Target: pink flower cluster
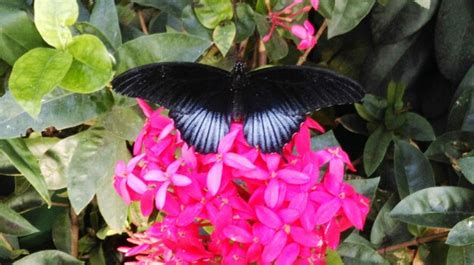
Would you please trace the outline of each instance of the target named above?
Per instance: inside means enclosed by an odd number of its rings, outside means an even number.
[[[232,124],[230,131],[221,141],[216,154],[199,154],[183,142],[171,119],[165,116],[161,107],[154,112],[145,102],[139,101],[148,119],[134,146],[134,157],[128,163],[118,162],[115,175],[115,188],[125,202],[139,201],[142,214],[149,217],[154,210],[159,210],[156,220],[145,232],[132,234],[128,240],[136,246],[118,248],[129,257],[134,256],[137,261],[129,264],[278,264],[325,264],[326,248],[337,249],[340,233],[351,227],[362,229],[369,210],[369,200],[356,192],[351,186],[343,181],[345,169],[355,170],[346,154],[339,146],[318,151],[311,151],[311,131],[323,132],[323,128],[316,122],[309,118],[303,123],[300,130],[286,146],[281,154],[265,154],[247,144],[242,132],[242,124],[236,123]]]
[[[271,23],[271,27],[268,33],[262,38],[263,42],[268,42],[271,38],[277,27],[281,27],[291,32],[295,36],[301,40],[297,46],[298,50],[304,50],[312,48],[317,43],[317,39],[314,35],[315,31],[313,26],[308,20],[304,21],[303,25],[292,24],[296,18],[302,14],[309,12],[312,8],[316,11],[319,7],[319,0],[311,0],[311,6],[302,6],[304,0],[293,0],[293,2],[280,11],[273,11],[269,3],[267,1],[268,16]]]

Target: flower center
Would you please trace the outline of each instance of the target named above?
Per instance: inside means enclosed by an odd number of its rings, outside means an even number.
[[[283,227],[284,232],[287,234],[289,234],[291,230],[291,227],[287,224],[286,223]]]

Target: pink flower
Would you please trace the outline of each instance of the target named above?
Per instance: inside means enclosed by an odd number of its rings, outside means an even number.
[[[319,0],[311,0],[311,4],[314,9],[314,10],[318,10],[319,6]]]
[[[315,31],[314,32],[314,28],[311,23],[307,20],[303,23],[303,26],[299,25],[292,25],[291,30],[292,34],[299,38],[301,40],[297,47],[300,50],[304,50],[312,48],[315,44],[316,44],[317,40],[314,35]]]
[[[170,184],[172,183],[177,186],[186,186],[191,184],[191,179],[184,175],[176,173],[178,170],[182,161],[177,159],[175,162],[171,163],[168,167],[165,172],[158,169],[154,170],[150,170],[149,172],[145,174],[144,179],[148,181],[159,183],[161,184],[156,194],[156,198],[155,202],[156,204],[156,208],[161,210],[165,204],[167,191]]]
[[[124,200],[129,205],[131,201],[131,193],[133,192],[141,194],[146,191],[147,187],[143,180],[142,180],[133,173],[138,163],[143,159],[145,155],[143,154],[133,158],[126,164],[122,161],[118,161],[116,166],[115,173],[114,185],[117,192]]]

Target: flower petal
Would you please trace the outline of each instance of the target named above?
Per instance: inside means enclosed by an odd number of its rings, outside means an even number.
[[[315,30],[312,24],[309,20],[305,20],[303,24],[303,25],[306,30],[308,35],[310,36],[314,35]]]
[[[230,151],[233,145],[234,141],[237,136],[239,132],[239,130],[235,130],[230,132],[222,138],[219,144],[218,149],[218,153],[222,154],[227,152]]]
[[[140,202],[140,207],[142,215],[147,217],[148,216],[152,213],[154,206],[153,201],[154,203],[155,190],[150,190],[152,189],[148,190],[142,195]]]
[[[223,234],[228,238],[236,242],[243,243],[250,243],[254,240],[251,234],[243,228],[239,226],[235,225],[227,225],[223,230]]]
[[[262,256],[262,260],[265,262],[271,262],[275,260],[280,254],[285,246],[287,241],[287,235],[284,231],[280,230],[275,234],[273,238],[268,245],[266,245],[263,251]]]
[[[348,199],[343,200],[342,205],[344,212],[346,216],[349,220],[357,229],[362,230],[364,225],[363,222],[363,218],[359,207],[357,203],[350,198],[346,198]]]
[[[127,184],[131,189],[140,194],[143,194],[147,189],[147,185],[140,179],[134,175],[133,174],[129,174],[127,177]]]
[[[171,175],[175,174],[178,170],[182,163],[182,161],[183,160],[179,159],[175,161],[170,164],[169,165],[167,168],[166,172],[170,175]]]
[[[306,39],[307,37],[307,32],[306,28],[300,25],[293,25],[291,28],[291,33],[300,39]]]
[[[164,207],[166,200],[167,190],[170,183],[169,181],[165,181],[160,187],[157,192],[155,201],[156,207],[156,208],[160,210]]]
[[[216,162],[211,168],[208,173],[207,178],[207,187],[211,195],[216,195],[220,187],[222,178],[223,164],[221,160],[220,162]]]
[[[299,254],[300,249],[297,243],[291,243],[284,247],[284,248],[275,263],[275,265],[292,265],[297,258]]]
[[[318,10],[319,6],[319,0],[311,0],[311,4],[314,9],[314,10]]]
[[[163,182],[167,180],[165,173],[160,170],[150,170],[145,174],[143,178],[148,181],[154,181]]]
[[[278,215],[282,218],[283,222],[287,224],[290,224],[294,222],[299,218],[300,214],[299,210],[286,208],[287,209],[282,209],[278,211]]]
[[[184,175],[178,174],[174,174],[171,178],[172,181],[174,185],[179,186],[181,187],[190,185],[192,182],[192,180],[188,177]]]
[[[195,204],[187,207],[179,214],[177,219],[176,220],[176,224],[179,226],[187,226],[192,223],[193,223],[196,218],[198,217],[201,212],[203,208],[203,204],[199,203]]]
[[[267,167],[270,172],[275,172],[278,170],[281,160],[281,155],[272,153],[265,156],[264,155],[265,162],[266,160]]]
[[[280,229],[280,228],[283,224],[279,216],[274,212],[268,208],[264,206],[256,206],[255,210],[256,212],[257,217],[260,222],[271,228],[276,229]]]
[[[287,183],[292,184],[303,184],[307,183],[310,179],[310,177],[303,173],[295,170],[289,169],[282,169],[277,172],[277,176],[283,180]]]
[[[309,232],[302,228],[297,226],[292,226],[290,230],[290,234],[292,239],[299,244],[303,246],[310,247],[316,247],[322,244],[323,243],[321,238],[317,234],[313,232]]]
[[[228,166],[238,169],[245,170],[250,170],[255,168],[255,165],[249,160],[243,156],[240,155],[235,153],[226,153],[224,156],[224,163]]]
[[[141,155],[136,156],[129,160],[129,162],[127,164],[127,170],[128,172],[132,172],[135,168],[138,163],[145,157],[145,154],[141,154]]]
[[[268,207],[273,208],[277,205],[279,196],[279,185],[278,180],[274,179],[272,179],[267,186],[265,190],[264,197],[266,203]]]
[[[323,204],[317,209],[316,214],[316,218],[315,222],[317,226],[318,225],[323,224],[328,222],[334,217],[341,207],[341,203],[339,199],[340,198],[334,198],[334,199],[328,202]]]

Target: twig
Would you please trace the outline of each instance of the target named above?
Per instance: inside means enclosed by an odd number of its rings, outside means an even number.
[[[318,41],[321,36],[324,32],[327,27],[327,19],[325,19],[323,23],[318,30],[315,36],[316,41]],[[302,65],[306,61],[307,57],[314,47],[314,46],[305,51],[305,53],[301,56],[300,57],[297,63],[297,65]]]
[[[433,234],[417,238],[413,240],[394,245],[378,249],[378,253],[382,254],[382,255],[388,252],[394,251],[403,248],[420,245],[429,242],[446,237],[448,235],[449,231],[445,231],[447,232],[436,233],[438,234]]]
[[[147,35],[149,34],[149,32],[147,28],[146,23],[143,12],[144,11],[140,9],[136,11],[139,18],[141,28],[144,34]]]
[[[239,50],[238,55],[239,60],[243,60],[245,53],[248,42],[248,38],[247,38],[241,42],[239,46]]]
[[[70,205],[66,203],[52,202],[51,201],[51,206],[59,207],[68,208],[70,207]]]
[[[70,230],[71,234],[71,255],[75,257],[78,257],[79,234],[79,230],[78,217],[72,208],[70,210],[70,216],[71,226]]]
[[[258,66],[261,66],[266,65],[267,61],[266,49],[265,48],[264,44],[262,40],[259,40],[258,51]]]

